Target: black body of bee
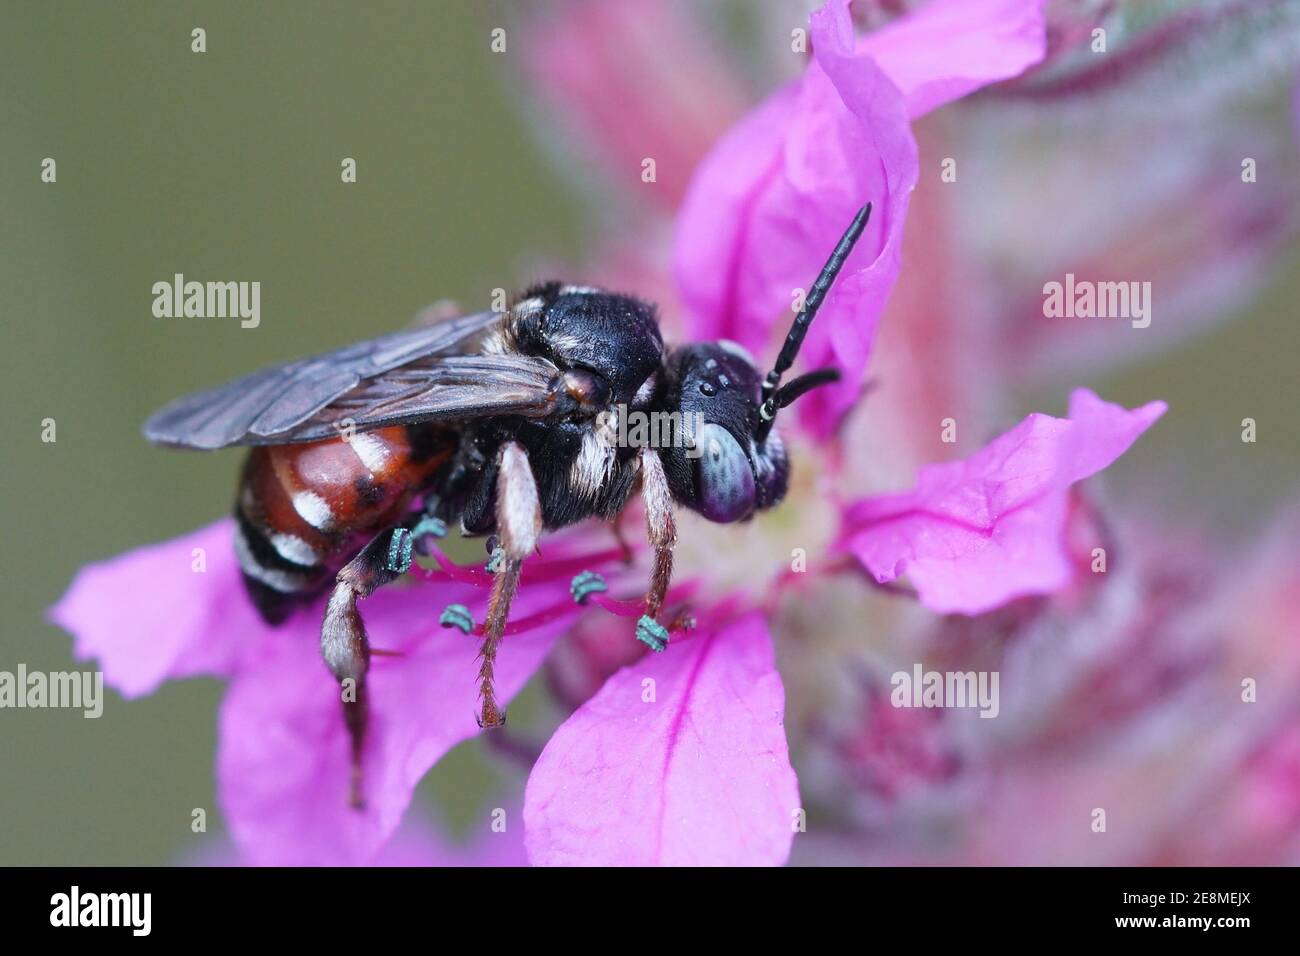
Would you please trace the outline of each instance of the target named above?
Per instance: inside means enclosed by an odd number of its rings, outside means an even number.
[[[157,444],[204,449],[251,444],[236,503],[236,550],[251,597],[266,619],[275,623],[332,585],[321,634],[323,658],[339,680],[356,682],[343,707],[352,742],[354,803],[362,803],[360,770],[367,710],[365,679],[371,651],[356,601],[408,570],[415,540],[457,521],[466,535],[494,535],[494,585],[483,632],[480,725],[504,723],[493,685],[494,661],[524,559],[534,551],[539,533],[591,518],[616,519],[639,486],[655,561],[637,636],[661,651],[669,635],[656,621],[670,580],[676,532],[672,506],[683,505],[718,523],[740,521],[783,500],[790,467],[773,421],[779,409],[836,374],[817,370],[780,385],[819,306],[870,216],[870,204],[860,210],[811,289],[772,371],[763,378],[750,355],[732,342],[698,343],[665,349],[653,307],[634,297],[553,282],[529,289],[504,314],[482,313],[414,327],[329,353],[258,372],[223,387],[175,401],[146,422],[145,436]],[[659,415],[671,423],[656,445],[621,443],[612,439],[630,417]]]

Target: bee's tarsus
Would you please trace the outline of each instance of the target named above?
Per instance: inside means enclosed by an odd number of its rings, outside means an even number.
[[[471,634],[474,628],[474,621],[472,615],[466,606],[461,604],[451,604],[446,607],[441,614],[439,620],[440,626],[447,628],[455,628],[467,635]]]
[[[583,571],[572,579],[570,589],[573,600],[578,604],[585,604],[592,594],[605,592],[609,589],[602,575],[595,572],[589,571]]]
[[[498,710],[495,701],[485,701],[482,706],[480,713],[476,714],[476,721],[479,727],[485,729],[492,729],[505,727],[507,718],[507,711],[503,709]]]
[[[635,635],[637,640],[647,645],[652,651],[661,652],[667,648],[669,641],[669,631],[663,626],[647,615],[643,615],[637,622]]]

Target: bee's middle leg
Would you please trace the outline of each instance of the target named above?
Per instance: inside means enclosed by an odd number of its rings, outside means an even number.
[[[482,705],[478,721],[481,727],[495,727],[505,724],[505,712],[499,707],[495,697],[494,676],[495,659],[517,588],[523,560],[534,552],[542,527],[542,509],[534,477],[525,450],[514,441],[502,446],[498,459],[496,497],[496,527],[501,559],[495,573],[485,624],[479,677]]]
[[[654,551],[653,567],[645,601],[645,614],[638,620],[636,637],[656,651],[663,651],[667,645],[669,631],[655,620],[663,605],[673,572],[673,551],[677,538],[672,497],[660,458],[653,449],[644,446],[639,453],[642,496],[645,508],[648,539]]]
[[[344,719],[349,734],[351,765],[350,797],[353,807],[364,806],[361,765],[369,706],[366,684],[371,652],[367,633],[356,602],[404,573],[411,565],[412,535],[406,527],[398,527],[378,533],[337,575],[335,586],[328,603],[321,631],[321,650],[325,662],[340,684]]]

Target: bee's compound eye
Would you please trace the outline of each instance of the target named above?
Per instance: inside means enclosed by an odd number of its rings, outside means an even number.
[[[703,425],[699,437],[700,456],[696,461],[697,483],[697,504],[699,512],[711,521],[726,523],[744,519],[753,513],[755,501],[755,486],[752,468],[744,451],[732,435],[723,427],[712,423]]]

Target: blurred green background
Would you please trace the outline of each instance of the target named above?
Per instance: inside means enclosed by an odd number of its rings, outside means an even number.
[[[436,297],[483,304],[492,288],[525,280],[533,257],[579,257],[583,198],[543,159],[514,88],[513,67],[489,50],[489,19],[476,3],[4,3],[0,33],[0,302],[4,327],[3,617],[0,670],[73,668],[70,637],[42,620],[80,565],[184,532],[227,511],[240,454],[184,454],[151,449],[138,434],[141,421],[162,401],[276,361],[391,330]],[[211,771],[220,685],[204,680],[165,685],[158,694],[127,704],[111,692],[97,722],[68,710],[0,710],[0,864],[167,863],[194,851],[190,809],[207,808],[211,833],[221,830]],[[1295,404],[1297,261],[1294,256],[1249,313],[1163,358],[1090,383],[1126,405],[1164,396],[1176,411],[1144,441],[1147,457],[1186,475],[1179,504],[1259,519],[1294,486],[1300,436]],[[236,320],[154,319],[151,286],[178,271],[197,279],[260,280],[262,325],[245,331]],[[463,745],[435,768],[419,797],[461,833],[494,779],[479,739]],[[1235,441],[1244,407],[1262,420],[1251,467],[1220,463],[1212,452]],[[40,182],[40,162],[56,158],[58,184]],[[358,183],[339,181],[344,157],[357,159]],[[193,27],[207,30],[207,53],[190,52]],[[41,421],[57,421],[57,443],[41,443]],[[1040,407],[1060,414],[1065,398],[1054,393]]]

